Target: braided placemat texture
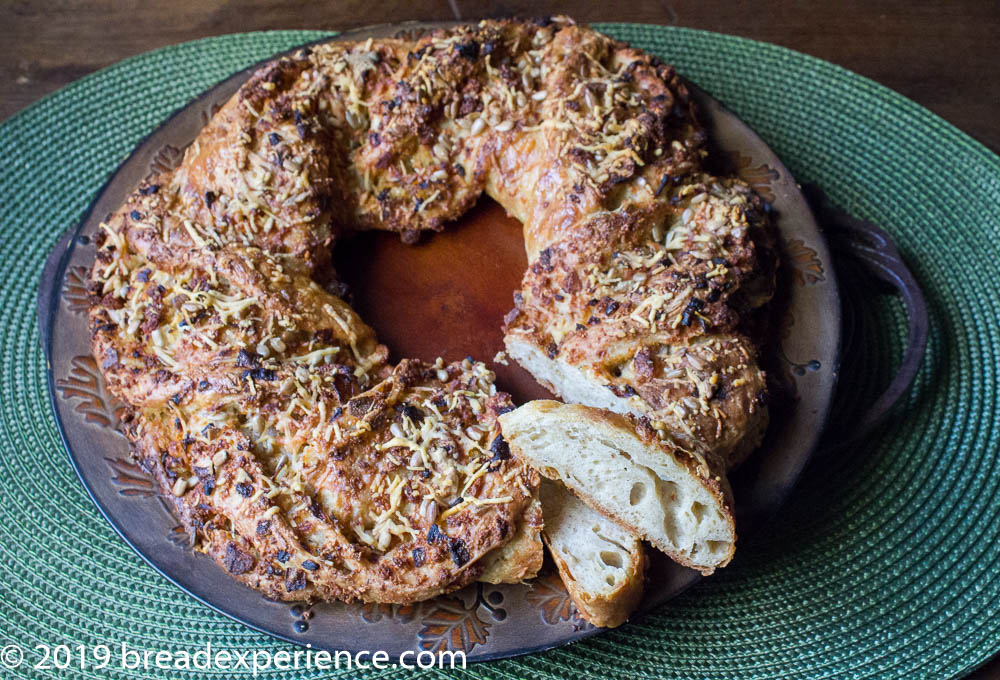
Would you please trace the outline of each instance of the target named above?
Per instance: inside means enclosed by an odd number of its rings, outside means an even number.
[[[469,667],[450,675],[474,678],[938,678],[962,675],[1000,649],[1000,510],[996,374],[1000,312],[1000,159],[959,131],[905,98],[833,65],[778,47],[727,36],[675,28],[617,24],[598,27],[663,57],[754,126],[800,181],[819,184],[835,204],[890,231],[925,290],[933,317],[930,341],[921,374],[892,421],[867,443],[812,463],[784,513],[751,540],[743,541],[735,563],[655,613],[614,631],[550,652]],[[133,58],[82,79],[0,125],[0,419],[0,644],[115,644],[154,649],[292,649],[204,607],[161,578],[122,542],[93,506],[69,464],[52,418],[34,309],[41,266],[60,234],[80,219],[97,190],[141,138],[192,97],[247,64],[324,34],[302,31],[232,35],[179,45]],[[848,429],[853,418],[888,381],[905,342],[905,314],[846,264],[840,273],[845,299],[866,332],[847,341],[832,437]],[[112,667],[74,672],[73,677],[127,677]],[[399,677],[399,671],[351,673],[336,677]],[[177,672],[172,678],[205,677],[205,672]],[[38,677],[66,677],[63,671],[45,671]],[[293,674],[273,672],[263,678],[291,678]]]

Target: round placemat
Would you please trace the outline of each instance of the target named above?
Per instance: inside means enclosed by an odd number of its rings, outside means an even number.
[[[616,24],[597,27],[660,55],[744,118],[782,158],[799,180],[818,184],[839,206],[890,231],[925,291],[933,320],[928,351],[914,386],[889,423],[867,441],[814,462],[788,505],[766,529],[742,544],[733,564],[651,615],[580,643],[536,655],[472,666],[458,675],[488,678],[666,677],[689,678],[937,678],[962,674],[1000,649],[1000,542],[996,352],[1000,323],[1000,159],[959,131],[903,97],[833,65],[774,46],[732,37],[675,28]],[[109,175],[140,139],[186,101],[235,70],[324,33],[300,31],[234,35],[188,43],[136,57],[82,79],[0,125],[0,353],[0,645],[20,644],[36,662],[35,644],[125,644],[134,649],[292,649],[216,614],[170,585],[128,549],[96,511],[70,467],[50,411],[34,304],[42,264],[61,233],[78,220]],[[847,264],[838,272],[852,313],[830,441],[844,435],[888,380],[905,341],[905,318],[898,304]],[[74,671],[75,677],[127,677],[113,666]],[[330,672],[261,672],[260,678],[330,677]],[[399,671],[340,671],[343,677],[398,677]],[[206,677],[206,671],[173,671],[161,677]],[[824,276],[805,265],[806,276]],[[61,677],[54,669],[36,675]]]

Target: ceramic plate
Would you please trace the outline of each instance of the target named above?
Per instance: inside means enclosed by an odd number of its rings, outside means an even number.
[[[394,657],[407,650],[465,650],[470,661],[511,656],[561,645],[600,631],[581,620],[551,564],[528,585],[477,585],[412,606],[320,604],[311,607],[271,601],[234,581],[208,558],[192,551],[188,536],[153,483],[131,460],[126,440],[116,431],[121,407],[106,391],[88,343],[86,284],[95,253],[94,238],[99,222],[117,207],[145,176],[177,166],[184,150],[223,102],[249,77],[252,67],[218,84],[180,110],[135,149],[100,193],[85,219],[62,240],[48,261],[39,298],[39,322],[47,355],[52,403],[69,456],[89,494],[116,531],[154,568],[198,600],[247,625],[286,640],[328,650],[383,649]],[[783,385],[765,444],[733,477],[739,533],[744,537],[773,514],[788,494],[820,435],[836,381],[840,335],[840,304],[827,247],[795,180],[757,135],[718,102],[695,88],[713,145],[710,158],[717,170],[738,174],[771,204],[783,246],[782,292],[774,342],[764,362]],[[488,361],[502,348],[501,324],[526,265],[520,225],[494,203],[485,201],[443,233],[408,247],[390,234],[364,234],[340,245],[336,257],[339,272],[353,290],[353,305],[397,357],[460,359],[469,354]],[[657,606],[701,578],[658,554],[649,568],[644,611]],[[524,370],[496,365],[498,386],[512,393],[516,401],[547,395]],[[351,31],[336,38],[353,40],[419,33],[432,27],[426,24],[399,24]]]

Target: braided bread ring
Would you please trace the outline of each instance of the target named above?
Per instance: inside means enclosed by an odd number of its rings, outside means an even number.
[[[704,139],[685,89],[670,66],[563,18],[543,22],[491,21],[407,40],[322,44],[263,66],[220,110],[185,153],[180,167],[147,180],[103,226],[90,286],[92,348],[111,392],[127,404],[126,432],[137,457],[170,497],[200,550],[212,556],[236,578],[274,598],[412,602],[460,587],[489,571],[499,580],[529,577],[540,564],[538,474],[510,455],[496,418],[512,407],[483,364],[469,360],[448,365],[406,359],[392,367],[386,349],[343,300],[329,265],[331,247],[349,230],[390,229],[407,241],[456,219],[485,191],[523,222],[530,267],[507,324],[507,344],[514,356],[563,396],[595,402],[580,382],[601,386],[610,408],[640,413],[665,435],[671,431],[715,469],[753,448],[767,420],[752,344],[740,335],[746,314],[769,298],[773,277],[763,215],[752,192],[735,180],[717,181],[703,174]],[[489,559],[514,540],[518,564],[498,569]],[[604,275],[627,260],[623,272],[648,284],[620,287]],[[676,382],[676,363],[692,374],[688,383]],[[686,299],[679,321],[670,305]]]

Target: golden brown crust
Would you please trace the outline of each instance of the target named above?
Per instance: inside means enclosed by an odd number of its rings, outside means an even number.
[[[520,523],[514,536],[509,542],[487,554],[483,559],[484,569],[478,580],[491,583],[518,583],[535,577],[543,566],[544,552],[542,548],[542,537],[543,519],[541,507],[536,490],[534,500],[525,510]]]
[[[336,407],[323,394],[283,419],[286,403],[279,380],[259,381],[255,391],[229,401],[201,399],[198,414],[183,408],[141,411],[125,428],[142,462],[171,494],[186,525],[193,530],[201,549],[215,556],[235,577],[277,599],[330,598],[401,602],[421,600],[474,579],[480,572],[479,557],[511,539],[533,497],[537,476],[504,453],[501,444],[494,417],[510,403],[504,395],[485,395],[482,365],[437,367],[404,360],[385,381]],[[242,561],[234,568],[233,555]]]
[[[732,466],[758,445],[767,421],[764,375],[757,364],[756,347],[743,333],[757,308],[767,301],[773,292],[775,263],[769,230],[758,198],[741,182],[697,175],[652,197],[640,207],[595,214],[574,227],[572,237],[544,249],[527,271],[506,325],[508,347],[520,341],[534,347],[551,360],[574,366],[589,380],[607,389],[620,402],[619,411],[645,416],[659,429],[687,447],[715,459],[722,470]]]
[[[407,602],[460,586],[483,569],[477,558],[504,545],[525,521],[538,477],[497,444],[495,418],[506,402],[482,364],[388,364],[386,348],[338,296],[329,268],[330,250],[344,232],[359,229],[395,230],[407,241],[460,215],[485,191],[526,223],[525,240],[533,268],[507,332],[547,348],[566,321],[543,310],[560,285],[536,266],[600,264],[625,242],[637,248],[652,219],[674,211],[669,199],[646,196],[665,177],[685,177],[700,170],[704,138],[687,91],[671,68],[652,57],[561,18],[549,22],[489,21],[406,41],[331,42],[263,66],[223,107],[186,151],[180,168],[148,179],[102,227],[90,286],[93,350],[111,391],[130,407],[128,433],[138,457],[171,495],[198,545],[236,577],[278,599],[331,598]],[[558,338],[571,361],[600,367],[608,337]],[[440,512],[432,538],[420,518]],[[720,311],[720,334],[735,329]],[[736,275],[740,291],[754,286]],[[644,303],[631,292],[633,308]]]

